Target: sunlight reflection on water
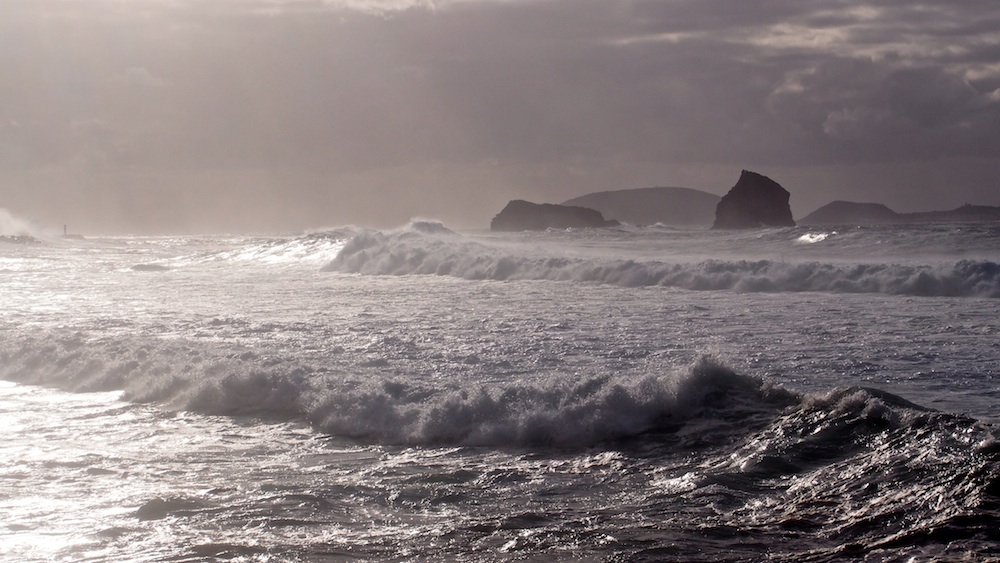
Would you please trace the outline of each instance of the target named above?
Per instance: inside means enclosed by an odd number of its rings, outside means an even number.
[[[829,237],[836,234],[836,232],[831,233],[807,233],[802,235],[796,239],[796,243],[808,244],[812,244],[824,241]]]

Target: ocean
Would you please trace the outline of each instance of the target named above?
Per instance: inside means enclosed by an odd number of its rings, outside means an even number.
[[[806,561],[1000,561],[1000,226],[994,223],[718,231],[657,226],[522,233],[456,232],[434,221],[417,221],[393,231],[343,227],[297,235],[58,238],[0,237],[0,559],[7,561]]]

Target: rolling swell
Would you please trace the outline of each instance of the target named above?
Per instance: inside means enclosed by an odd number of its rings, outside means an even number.
[[[444,275],[473,280],[541,280],[603,283],[627,287],[662,286],[693,290],[727,290],[745,292],[801,292],[868,293],[921,296],[1000,297],[1000,264],[987,260],[966,259],[950,263],[927,264],[883,263],[854,263],[807,261],[712,259],[706,260],[689,259],[673,261],[622,259],[543,252],[526,246],[487,244],[449,232],[441,233],[406,230],[392,233],[367,232],[356,235],[324,269],[330,271],[371,275]]]

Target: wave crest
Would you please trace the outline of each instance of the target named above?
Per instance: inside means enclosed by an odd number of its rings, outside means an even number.
[[[0,345],[0,378],[76,391],[106,391],[122,389],[125,400],[158,403],[172,409],[219,415],[247,415],[304,419],[324,431],[340,437],[367,442],[416,445],[560,446],[582,447],[629,438],[706,420],[740,420],[731,432],[741,432],[745,421],[791,404],[797,396],[754,377],[740,375],[708,356],[686,369],[655,375],[547,375],[501,383],[467,382],[443,384],[392,377],[365,377],[331,373],[321,366],[302,364],[224,347],[217,348],[179,341],[144,341],[98,342],[74,335],[27,337]]]
[[[627,260],[607,258],[541,255],[523,249],[489,245],[452,233],[430,232],[409,229],[398,233],[369,232],[360,234],[349,241],[324,270],[369,275],[446,275],[472,280],[538,280],[596,282],[628,287],[663,286],[694,290],[729,290],[747,292],[794,292],[877,293],[895,295],[1000,297],[1000,263],[968,259],[949,264],[930,265],[881,263],[855,264],[761,260],[715,260],[668,262],[649,260]]]
[[[696,418],[711,418],[719,413],[744,419],[759,414],[773,412],[776,405],[785,406],[793,394],[773,388],[758,379],[739,375],[710,357],[704,357],[685,372],[656,377],[624,378],[597,376],[574,380],[562,378],[536,383],[524,382],[448,390],[430,395],[396,381],[384,382],[353,393],[328,393],[309,409],[314,422],[323,430],[342,436],[383,442],[428,445],[451,444],[485,446],[525,445],[540,446],[585,446],[631,438],[647,433],[674,428]]]

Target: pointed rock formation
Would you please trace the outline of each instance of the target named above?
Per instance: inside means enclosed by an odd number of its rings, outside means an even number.
[[[737,183],[718,203],[713,229],[741,229],[768,226],[795,226],[789,203],[790,193],[768,177],[744,169]]]

